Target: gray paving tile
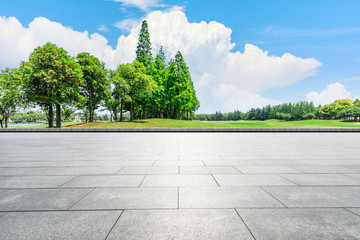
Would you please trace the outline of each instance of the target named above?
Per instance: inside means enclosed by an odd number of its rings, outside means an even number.
[[[71,209],[90,209],[148,209],[173,208],[177,208],[178,196],[178,190],[175,188],[103,188],[101,189],[96,189],[72,207]]]
[[[206,166],[225,166],[242,165],[255,165],[252,161],[240,159],[236,160],[237,159],[230,159],[226,160],[203,160]]]
[[[131,175],[122,176],[118,175],[116,176],[80,176],[69,182],[61,186],[61,188],[67,188],[98,187],[138,187],[142,181],[144,179],[145,175]]]
[[[153,165],[155,161],[142,161],[131,160],[127,161],[113,161],[104,163],[102,166],[106,167],[107,166],[151,166]]]
[[[283,207],[283,205],[276,200],[263,190],[257,187],[225,187],[211,188],[179,188],[179,204],[180,208],[241,208],[264,207]]]
[[[264,189],[283,203],[289,207],[360,207],[360,187],[356,186],[322,186],[318,187],[265,187]]]
[[[338,166],[330,165],[332,166],[323,165],[317,166],[319,165],[308,166],[310,165],[306,165],[304,166],[293,166],[293,168],[297,169],[305,173],[358,173],[360,172],[360,168],[357,166]]]
[[[0,212],[0,217],[8,213],[6,212]]]
[[[238,170],[231,166],[181,166],[180,169],[180,174],[184,175],[201,174],[205,175],[208,174],[241,174]]]
[[[37,161],[33,162],[25,161],[24,162],[20,161],[18,162],[14,161],[10,161],[8,162],[2,162],[0,163],[0,167],[17,167],[21,168],[26,167],[40,167],[47,166],[51,164],[51,162],[43,162]]]
[[[209,175],[147,175],[141,185],[141,187],[172,187],[189,186],[193,187],[206,186],[211,186],[215,187],[218,186],[213,177]]]
[[[360,174],[347,174],[345,175],[351,177],[356,178],[356,180],[359,184],[360,178]]]
[[[47,166],[49,166],[54,167],[52,166],[67,167],[82,166],[89,167],[96,166],[100,166],[105,163],[107,162],[105,161],[88,161],[84,160],[82,161],[58,161],[52,162],[52,163]]]
[[[326,160],[320,159],[322,160],[299,160],[300,164],[297,165],[330,165],[328,166],[335,165],[333,166],[340,165],[349,165],[347,166],[356,165],[360,165],[360,161],[358,160],[354,160],[338,159],[334,159],[328,160],[330,159],[324,159]]]
[[[347,176],[340,174],[281,174],[283,177],[299,185],[360,185],[360,178],[358,179]]]
[[[347,208],[348,210],[354,213],[360,217],[360,208]]]
[[[221,187],[226,186],[291,186],[295,185],[295,184],[277,175],[269,174],[251,174],[253,175],[248,174],[246,174],[241,175],[214,175],[215,178]]]
[[[301,173],[301,171],[300,171],[288,166],[235,166],[238,170],[245,174],[260,174],[265,173],[269,174],[284,173]]]
[[[97,175],[115,174],[123,167],[119,166],[109,167],[100,166],[98,167],[54,167],[48,170],[48,175]]]
[[[155,161],[154,167],[155,166],[204,166],[204,163],[201,161]]]
[[[163,174],[167,175],[168,174],[174,174],[172,175],[178,174],[179,170],[177,166],[169,166],[167,167],[156,166],[152,167],[125,167],[118,172],[118,174],[138,174],[142,175],[153,174],[151,175]]]
[[[91,240],[104,239],[107,235],[118,218],[122,211],[94,211],[90,212],[84,211],[68,211],[66,212],[25,212],[9,213],[0,220],[0,238],[5,240],[19,240],[52,239],[65,239],[80,240],[87,239]]]
[[[273,166],[282,165],[291,166],[296,165],[300,165],[303,163],[297,160],[291,159],[252,159],[251,161],[256,165],[266,165]]]
[[[41,167],[34,167],[30,168],[0,168],[0,176],[33,176],[48,175],[49,171],[53,168]]]
[[[9,190],[5,192],[0,194],[0,211],[14,211],[37,210],[65,210],[70,207],[80,199],[91,191],[91,189],[26,189],[22,190]]]
[[[309,239],[316,240],[323,240],[321,239],[334,240],[344,239],[351,240],[360,239],[360,218],[343,209],[237,209],[246,224],[257,240],[286,240],[290,239],[295,240]]]
[[[246,227],[233,209],[182,209],[178,210],[126,210],[121,217],[110,234],[108,240],[123,239],[147,239],[152,240],[171,239],[188,240],[186,239],[208,240],[215,239],[213,240],[249,239],[253,239]]]
[[[0,177],[0,188],[55,188],[69,181],[75,177],[73,176],[17,176],[15,177]]]

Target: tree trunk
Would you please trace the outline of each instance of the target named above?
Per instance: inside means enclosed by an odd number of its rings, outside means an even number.
[[[49,117],[48,115],[49,128],[52,128],[53,126],[54,113],[53,112],[53,106],[51,105],[49,105],[49,114],[48,112]]]
[[[146,119],[147,118],[146,114],[147,116],[146,111],[146,107],[144,103],[143,108],[142,114],[143,113],[142,119]]]
[[[0,122],[1,128],[3,128],[3,119],[1,119]]]
[[[8,128],[8,117],[5,117],[5,128]]]
[[[120,122],[124,121],[123,120],[123,99],[121,99],[121,103],[120,116]]]
[[[56,128],[61,128],[61,106],[60,104],[56,104]]]
[[[131,104],[130,109],[130,121],[133,121],[133,101],[131,101],[130,106]]]

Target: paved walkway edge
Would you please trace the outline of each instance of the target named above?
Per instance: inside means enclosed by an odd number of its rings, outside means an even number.
[[[152,132],[150,133],[159,132],[190,132],[199,133],[203,132],[220,133],[229,133],[236,132],[240,133],[259,132],[263,133],[270,132],[268,133],[281,132],[285,133],[288,132],[302,132],[311,133],[316,132],[321,133],[328,132],[332,133],[337,132],[360,132],[360,128],[92,128],[64,128],[60,129],[54,128],[49,129],[47,128],[26,128],[22,129],[18,128],[9,128],[7,129],[0,129],[0,133],[17,132],[23,133],[27,132],[32,133],[36,132],[51,133],[58,132],[62,133],[77,132],[87,132],[91,133],[98,132],[117,132],[121,133],[136,132]]]

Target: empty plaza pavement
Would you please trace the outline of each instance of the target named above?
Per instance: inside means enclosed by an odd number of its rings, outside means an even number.
[[[243,239],[267,240],[272,239],[335,239],[360,239],[360,134],[356,133],[61,133],[0,133],[0,240],[43,239],[128,239],[214,239],[218,240]]]

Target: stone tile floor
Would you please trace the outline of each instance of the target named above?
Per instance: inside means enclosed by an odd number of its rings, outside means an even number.
[[[0,239],[45,239],[152,239],[156,240],[167,239],[254,239],[258,240],[281,239],[360,239],[360,134],[356,133],[0,133]]]

